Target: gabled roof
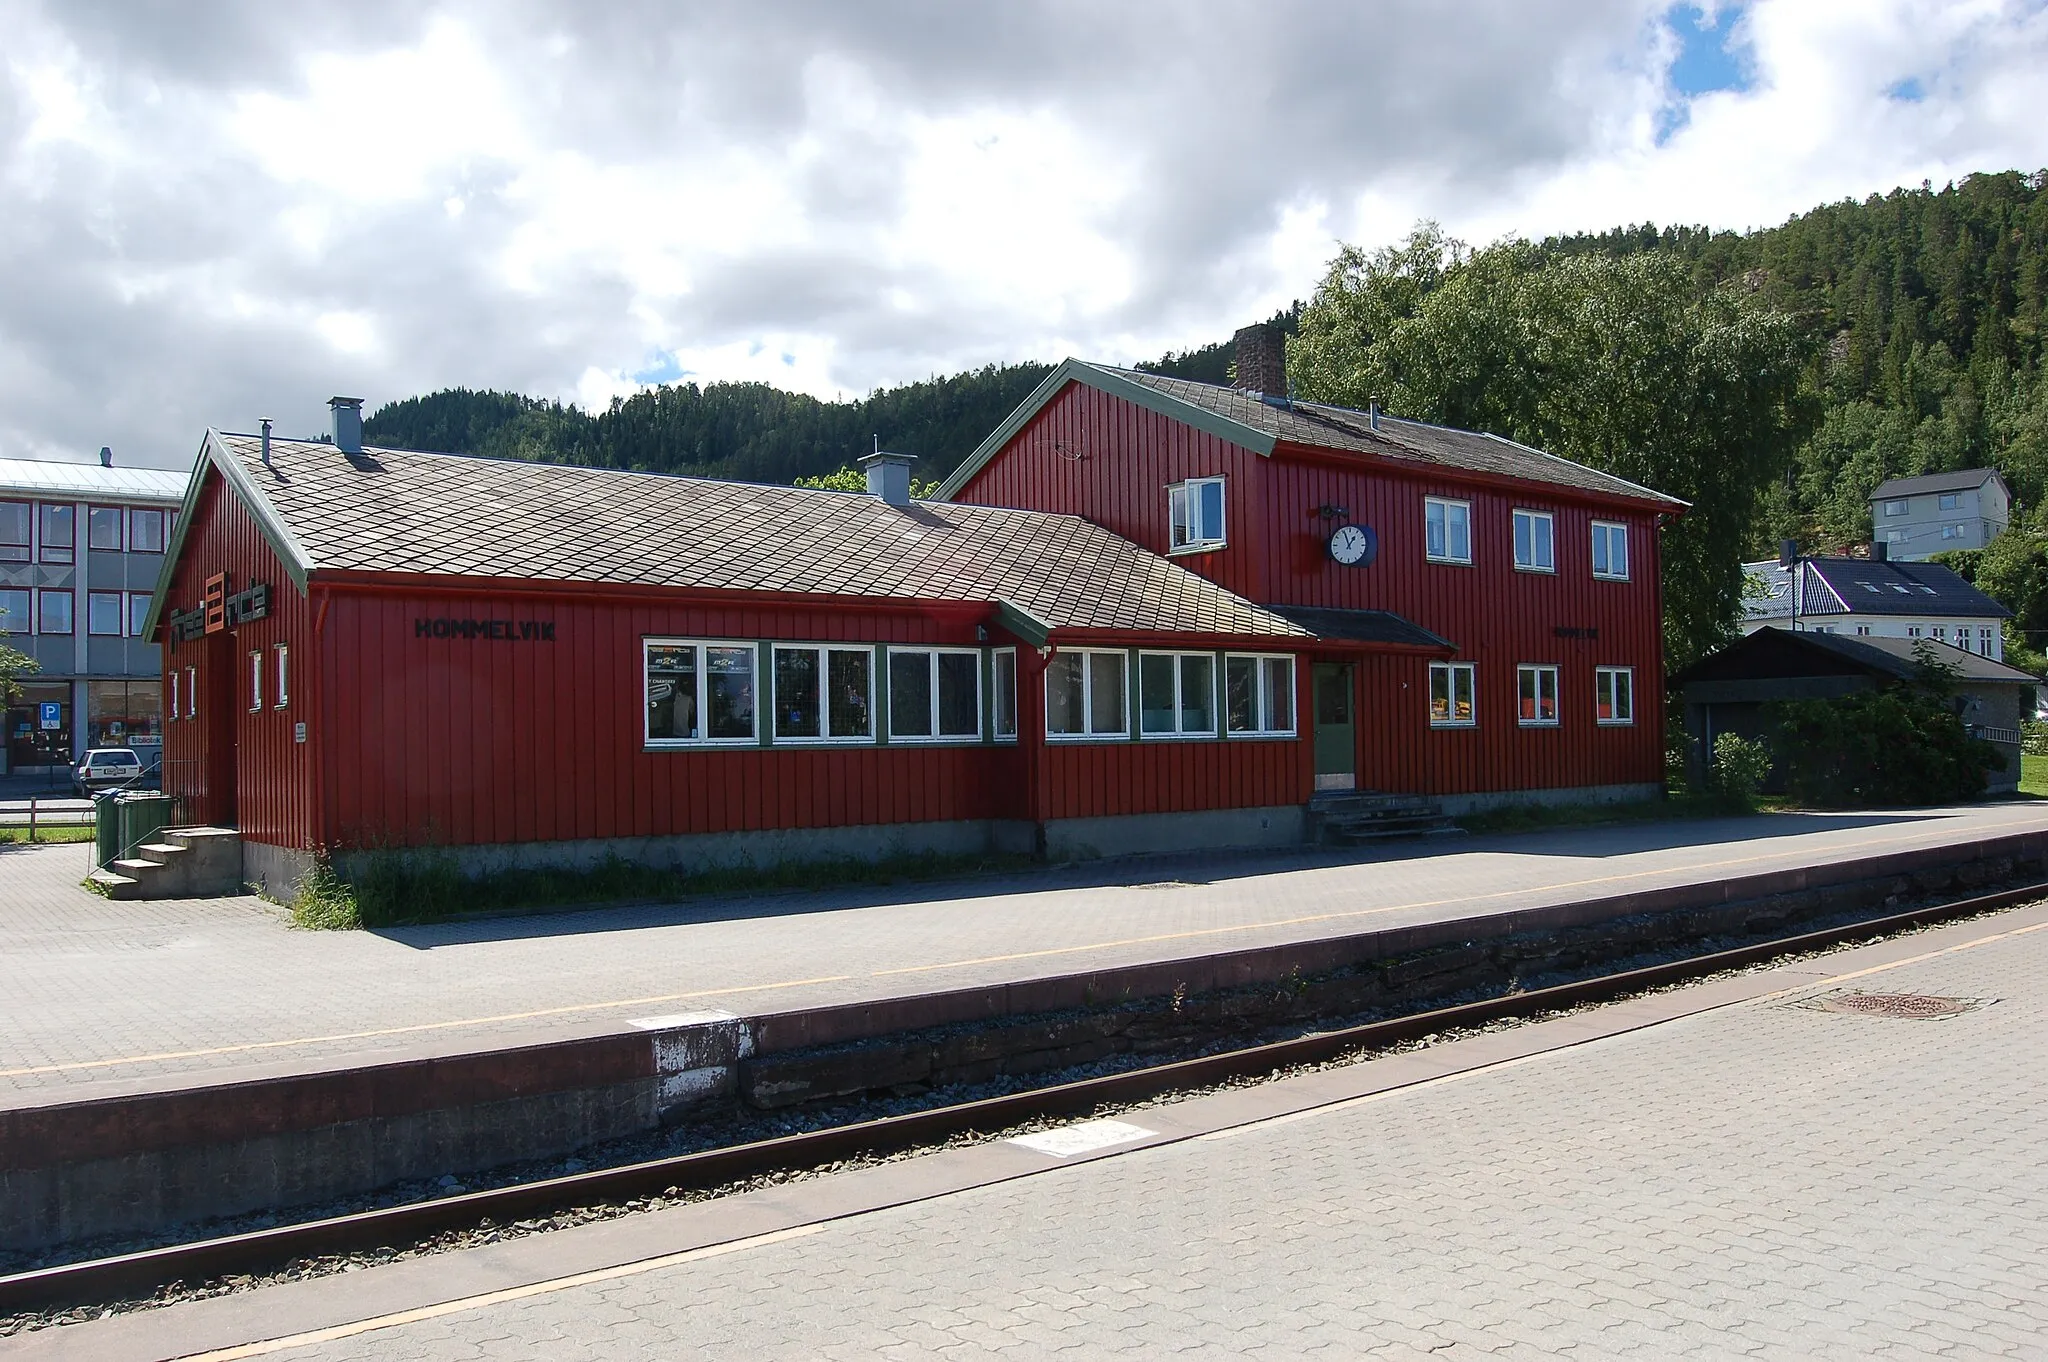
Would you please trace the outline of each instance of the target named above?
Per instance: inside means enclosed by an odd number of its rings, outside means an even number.
[[[1977,489],[1994,480],[2005,488],[2004,480],[1997,469],[1977,468],[1945,473],[1935,473],[1886,481],[1873,490],[1870,497],[1871,502],[1945,492]]]
[[[1077,382],[1170,417],[1267,457],[1280,442],[1382,459],[1422,468],[1437,467],[1548,484],[1575,491],[1648,503],[1663,510],[1682,510],[1686,502],[1611,475],[1494,435],[1408,421],[1380,414],[1376,430],[1368,413],[1298,400],[1269,400],[1254,392],[1069,359],[1060,365],[938,488],[940,498],[951,498],[1068,384]]]
[[[1928,562],[1842,558],[1809,558],[1799,560],[1798,573],[1774,561],[1744,564],[1744,574],[1762,581],[1771,595],[1745,602],[1746,620],[1772,620],[1792,617],[1791,586],[1796,577],[1802,587],[1798,613],[1802,616],[1865,615],[2003,619],[2012,613],[1945,566]]]
[[[924,502],[898,508],[870,495],[378,448],[347,456],[331,444],[272,438],[272,463],[264,465],[258,437],[210,432],[169,559],[177,558],[206,469],[216,470],[252,514],[301,590],[313,575],[332,572],[419,574],[1004,605],[1004,616],[1052,630],[1139,631],[1307,638],[1307,630],[1084,519],[1046,512]]]
[[[1674,686],[1733,679],[1858,674],[1900,679],[1916,678],[1923,656],[1954,670],[1959,682],[2037,685],[2041,678],[2014,666],[1936,641],[1786,630],[1774,626],[1761,629],[1711,654],[1671,679]]]
[[[0,495],[55,496],[122,501],[143,500],[167,504],[177,502],[188,481],[188,473],[179,471],[46,460],[0,459]]]

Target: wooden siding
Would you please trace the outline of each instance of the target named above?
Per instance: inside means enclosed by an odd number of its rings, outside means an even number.
[[[294,724],[311,718],[320,681],[312,664],[310,600],[298,591],[241,502],[228,493],[216,473],[202,493],[163,607],[164,616],[200,605],[208,577],[226,572],[230,594],[260,582],[270,586],[270,616],[191,642],[172,645],[166,627],[161,635],[166,706],[171,694],[170,672],[177,671],[181,717],[165,719],[164,790],[180,800],[175,817],[191,823],[223,823],[238,827],[248,840],[297,848],[317,846],[317,814],[313,804],[314,742],[295,742]],[[251,712],[248,653],[260,650],[264,657],[263,709]],[[274,644],[289,645],[288,704],[277,708]],[[192,667],[200,688],[196,719],[182,718],[190,701],[184,675]],[[219,776],[233,771],[233,788],[221,789]]]

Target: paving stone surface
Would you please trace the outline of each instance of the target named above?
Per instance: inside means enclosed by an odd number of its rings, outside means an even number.
[[[281,910],[256,898],[111,904],[78,888],[91,855],[85,846],[0,847],[0,1105],[195,1074],[394,1057],[426,1044],[474,1046],[713,1005],[744,1013],[908,995],[1546,905],[2048,827],[2048,810],[2025,803],[1959,809],[1694,821],[1397,844],[1357,854],[1313,851],[1155,858],[933,884],[752,896],[374,932],[316,933],[291,930]]]
[[[834,1222],[803,1237],[276,1353],[295,1362],[363,1359],[1040,1357],[1979,1358],[2048,1356],[2048,1065],[2048,930],[2036,929],[1871,973],[1846,987],[1996,1000],[1945,1020],[1895,1020],[1814,1010],[1798,996],[1744,1003],[1355,1102]]]

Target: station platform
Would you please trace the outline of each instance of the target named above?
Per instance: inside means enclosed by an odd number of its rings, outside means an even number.
[[[1476,922],[1570,904],[2048,832],[2048,805],[2025,802],[1852,814],[1810,813],[1601,826],[1493,837],[1424,840],[1361,850],[1183,856],[1069,866],[967,880],[725,898],[374,931],[322,933],[293,930],[281,909],[258,898],[112,903],[80,889],[88,848],[0,846],[0,1110],[109,1097],[626,1030],[649,1020],[712,1008],[743,1015],[859,1004],[906,1004],[924,996],[1344,937],[1429,923]]]

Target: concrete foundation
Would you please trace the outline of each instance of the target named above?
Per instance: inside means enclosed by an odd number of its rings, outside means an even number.
[[[1307,841],[1306,808],[1298,804],[1268,807],[1057,820],[1046,823],[1046,854],[1053,859],[1064,860],[1210,849],[1291,846]]]
[[[1592,786],[1486,792],[1436,797],[1445,814],[1454,817],[1508,807],[1554,807],[1648,802],[1662,797],[1665,789],[1661,783],[1632,783]]]

